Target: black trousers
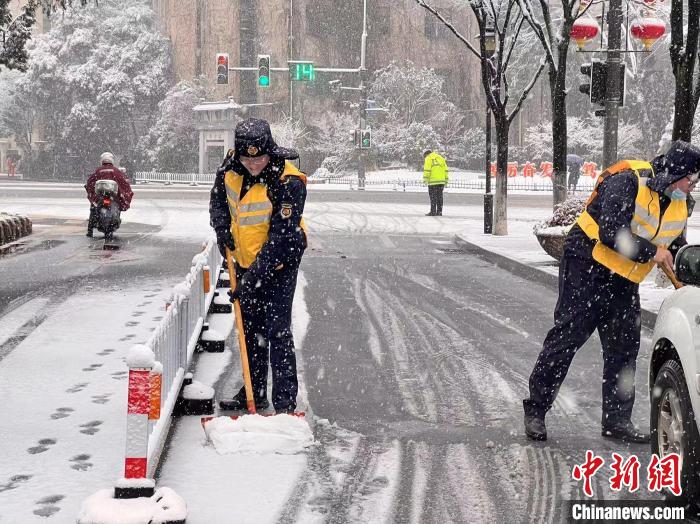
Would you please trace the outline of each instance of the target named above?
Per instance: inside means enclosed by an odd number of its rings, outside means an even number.
[[[601,340],[603,356],[602,412],[602,426],[609,427],[630,420],[635,397],[634,377],[640,341],[641,318],[638,285],[611,272],[596,262],[565,257],[560,265],[559,282],[559,296],[554,315],[554,326],[547,335],[529,380],[530,397],[524,400],[525,413],[543,417],[553,404],[563,380],[576,353],[597,329]]]
[[[267,397],[267,386],[268,366],[272,371],[272,402],[275,410],[294,410],[296,406],[296,398],[298,389],[295,350],[291,327],[292,317],[292,307],[300,259],[276,272],[270,277],[268,282],[264,282],[249,296],[243,296],[240,301],[253,388],[255,399]],[[236,271],[238,281],[245,274],[244,270],[237,266]]]
[[[88,221],[88,225],[87,227],[89,231],[91,231],[98,226],[99,222],[99,214],[96,206],[90,205],[90,213]]]
[[[443,201],[443,196],[444,184],[438,184],[436,185],[429,185],[428,188],[429,195],[431,208],[430,213],[434,215],[442,215]]]

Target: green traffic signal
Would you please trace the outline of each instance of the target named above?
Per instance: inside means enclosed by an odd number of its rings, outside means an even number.
[[[270,55],[258,55],[258,85],[261,87],[270,87],[270,71],[271,67],[270,60]]]

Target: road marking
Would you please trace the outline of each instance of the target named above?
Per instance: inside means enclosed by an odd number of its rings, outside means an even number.
[[[379,235],[378,237],[383,246],[389,249],[396,249],[397,246],[391,240],[387,235]]]

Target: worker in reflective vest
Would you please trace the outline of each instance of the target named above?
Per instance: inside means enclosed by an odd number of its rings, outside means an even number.
[[[436,152],[426,150],[424,153],[424,160],[423,181],[428,187],[431,207],[430,212],[425,216],[442,216],[443,200],[443,193],[444,189],[448,183],[449,173],[445,158]]]
[[[292,304],[300,261],[307,244],[305,223],[302,218],[306,195],[306,177],[289,160],[299,157],[295,151],[280,147],[274,141],[268,124],[265,120],[248,119],[237,124],[235,132],[235,148],[229,152],[222,166],[217,172],[210,200],[210,224],[216,231],[219,248],[224,256],[226,247],[232,250],[235,266],[237,285],[232,297],[240,300],[256,407],[259,411],[268,407],[267,392],[268,361],[272,371],[272,402],[277,413],[295,412],[298,386],[291,322]],[[221,409],[246,410],[246,398],[243,386],[233,399],[220,401]]]
[[[641,318],[638,286],[656,264],[671,270],[675,251],[686,243],[684,232],[693,201],[689,194],[700,177],[700,149],[680,141],[673,143],[667,153],[650,162],[622,160],[602,173],[586,206],[567,236],[559,276],[559,296],[554,315],[554,326],[547,335],[529,380],[529,398],[524,400],[526,435],[535,440],[546,440],[545,414],[551,408],[576,352],[597,328],[600,336],[604,357],[603,371],[602,436],[630,442],[648,442],[649,436],[633,426],[631,416],[635,395],[634,377],[640,341]]]

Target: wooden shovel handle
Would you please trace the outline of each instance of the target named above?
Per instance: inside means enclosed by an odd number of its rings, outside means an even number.
[[[237,329],[242,371],[243,371],[244,385],[246,395],[247,409],[250,414],[256,414],[256,410],[251,379],[248,356],[241,310],[239,301],[237,298],[234,302],[234,313]],[[226,256],[230,281],[231,292],[233,293],[237,287],[235,266],[234,266],[232,254],[229,248],[226,246]]]
[[[666,266],[661,265],[661,268],[672,283],[675,289],[679,289],[683,287],[684,285],[679,281],[678,280],[674,272],[666,267]]]

